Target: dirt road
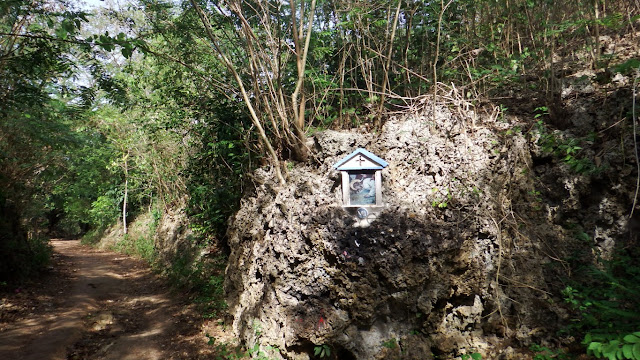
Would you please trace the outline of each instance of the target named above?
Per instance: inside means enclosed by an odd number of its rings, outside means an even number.
[[[50,271],[33,284],[0,295],[0,359],[32,360],[57,359],[129,359],[133,360],[178,359],[195,359],[208,357],[208,351],[201,317],[181,294],[172,294],[162,279],[156,276],[144,262],[111,252],[100,251],[80,244],[78,240],[53,240],[54,260]]]

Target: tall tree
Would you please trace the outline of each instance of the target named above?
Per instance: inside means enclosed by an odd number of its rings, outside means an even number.
[[[64,2],[11,0],[0,4],[0,220],[0,278],[31,272],[32,266],[43,262],[44,241],[38,237],[38,230],[46,227],[45,208],[50,212],[59,211],[51,200],[55,189],[64,178],[64,171],[72,165],[69,156],[86,139],[75,130],[76,121],[82,120],[86,105],[82,100],[85,93],[84,88],[69,86],[65,79],[72,76],[75,70],[74,60],[71,54],[71,47],[81,42],[77,35],[81,24],[87,20],[87,13],[68,11]],[[51,215],[48,220],[52,222],[58,217]]]
[[[305,110],[306,98],[304,88],[307,60],[313,25],[316,2],[312,0],[308,3],[304,1],[290,3],[288,8],[282,3],[266,1],[256,1],[249,3],[242,1],[223,1],[216,3],[213,9],[205,9],[196,0],[190,0],[192,7],[199,15],[212,49],[233,76],[237,85],[237,90],[244,100],[256,128],[275,166],[279,179],[284,183],[284,179],[280,174],[279,157],[271,143],[275,143],[282,152],[281,156],[290,157],[303,162],[308,158],[305,139]],[[271,136],[267,135],[266,128],[270,124]],[[295,73],[291,72],[290,65],[295,65]],[[236,44],[243,44],[243,48],[238,48]]]

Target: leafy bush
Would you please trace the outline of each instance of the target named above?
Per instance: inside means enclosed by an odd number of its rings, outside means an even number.
[[[610,360],[618,360],[625,359],[640,360],[640,332],[636,332],[613,339],[608,335],[593,336],[589,333],[584,339],[583,344],[587,345],[587,354],[595,356],[597,358],[606,358]]]
[[[538,120],[536,126],[538,137],[538,144],[541,148],[543,152],[552,154],[568,165],[573,172],[580,174],[588,174],[597,172],[598,170],[592,160],[586,157],[582,154],[583,144],[594,141],[594,134],[583,138],[575,138],[571,137],[565,138],[558,132],[549,131],[542,120]]]
[[[155,255],[154,240],[152,236],[140,236],[133,242],[134,248],[134,252],[143,259],[151,263],[154,261]]]
[[[196,303],[200,304],[200,308],[204,318],[215,318],[219,316],[220,312],[227,309],[227,305],[224,299],[224,274],[214,274],[207,277],[202,287],[198,288],[199,295],[196,299]]]
[[[631,58],[633,59],[629,59],[623,63],[613,66],[613,71],[616,73],[620,73],[624,75],[628,75],[635,71],[635,70],[640,68],[640,59],[636,58]]]
[[[316,356],[320,358],[330,357],[331,355],[331,350],[330,346],[326,344],[322,344],[314,347],[314,356]]]
[[[187,178],[186,190],[189,195],[188,210],[192,229],[206,242],[210,242],[214,239],[223,239],[226,233],[227,220],[237,209],[244,189],[246,177],[256,166],[256,157],[251,151],[253,140],[246,132],[251,126],[251,122],[246,115],[241,112],[237,105],[223,98],[218,98],[206,104],[207,112],[203,115],[195,128],[191,130],[195,136],[193,146],[194,154],[190,157],[183,174]]]
[[[90,245],[98,243],[102,238],[104,235],[107,228],[105,227],[98,227],[90,230],[82,236],[81,241],[82,244]]]
[[[480,360],[482,359],[482,355],[480,353],[474,352],[470,354],[465,354],[461,355],[461,360]]]
[[[567,360],[573,358],[568,355],[562,350],[555,350],[536,344],[532,344],[529,349],[536,353],[533,355],[533,360],[551,360],[555,359],[560,360]]]
[[[215,347],[215,360],[230,360],[247,359],[268,360],[272,359],[265,352],[260,349],[259,345],[255,345],[251,348],[247,350],[242,349],[240,346],[232,346],[226,343],[216,343],[216,339],[208,334],[204,334],[208,339],[208,345]],[[279,349],[273,346],[264,347],[267,352],[273,352],[278,353]]]
[[[566,301],[576,312],[578,316],[569,328],[570,333],[584,334],[584,343],[589,354],[610,359],[638,359],[634,349],[640,350],[639,340],[640,314],[640,284],[637,280],[640,276],[640,264],[636,261],[640,255],[640,249],[630,247],[615,250],[610,259],[606,260],[598,258],[597,264],[588,266],[578,270],[575,278],[579,280],[566,287],[563,292]]]
[[[122,196],[116,191],[112,190],[103,195],[99,196],[96,201],[93,202],[89,213],[92,222],[98,227],[104,227],[112,224],[116,222],[120,214],[119,206],[121,201]]]
[[[16,235],[12,237],[3,237],[0,233],[0,252],[3,254],[0,263],[0,281],[14,282],[18,282],[24,279],[35,275],[49,264],[52,251],[51,247],[47,239],[42,237],[27,238]]]
[[[182,252],[181,255],[172,260],[171,265],[167,271],[167,274],[173,286],[179,287],[195,293],[195,301],[198,305],[204,318],[215,318],[219,316],[221,311],[226,309],[227,305],[224,299],[224,269],[226,265],[226,257],[220,256],[212,259],[204,258],[197,259],[194,253]]]

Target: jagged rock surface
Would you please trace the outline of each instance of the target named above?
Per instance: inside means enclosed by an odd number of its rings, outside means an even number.
[[[487,358],[519,359],[526,355],[512,348],[550,341],[556,329],[568,319],[559,290],[566,270],[562,257],[580,250],[585,258],[591,256],[575,237],[575,229],[565,226],[568,220],[595,209],[580,208],[591,181],[552,162],[536,145],[537,137],[516,119],[451,110],[463,107],[438,107],[435,120],[429,113],[419,112],[388,121],[379,134],[325,131],[314,135],[313,161],[290,169],[286,186],[276,184],[268,170],[260,169],[254,175],[256,191],[245,197],[229,228],[230,255],[225,286],[236,335],[248,345],[277,346],[280,356],[289,359],[311,359],[315,346],[328,345],[339,359],[370,359],[395,357],[409,359],[452,358],[471,351],[480,351]],[[383,173],[383,192],[387,207],[370,226],[364,227],[341,207],[340,176],[331,166],[357,147],[364,147],[390,163]],[[615,222],[626,205],[604,197],[590,204],[599,208],[590,221],[605,219],[610,226],[602,230],[612,241],[624,235],[624,224]],[[618,178],[619,191],[630,191],[624,179]]]

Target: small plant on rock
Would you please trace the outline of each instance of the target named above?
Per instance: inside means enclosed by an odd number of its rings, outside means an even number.
[[[480,353],[474,352],[473,353],[461,355],[461,360],[480,360],[482,359],[482,355]]]
[[[579,174],[587,174],[599,171],[591,159],[585,157],[582,153],[583,148],[580,145],[584,143],[592,143],[595,139],[595,134],[591,134],[583,138],[562,138],[561,132],[555,131],[549,131],[542,120],[538,120],[536,124],[536,130],[538,135],[538,139],[537,143],[543,152],[552,154],[568,165],[571,170]]]
[[[396,349],[398,346],[397,342],[395,338],[392,338],[388,340],[382,342],[382,346],[389,349]]]
[[[554,350],[544,346],[536,344],[530,345],[530,350],[534,352],[533,360],[551,360],[555,359],[562,360],[567,360],[571,358],[562,350]]]
[[[331,356],[331,350],[330,346],[326,344],[321,344],[323,345],[318,345],[314,347],[314,356],[321,358],[327,358]]]

